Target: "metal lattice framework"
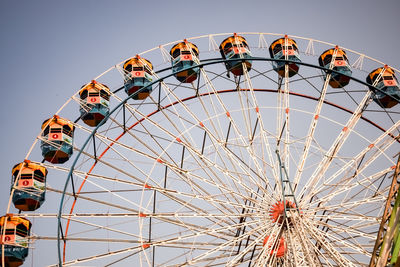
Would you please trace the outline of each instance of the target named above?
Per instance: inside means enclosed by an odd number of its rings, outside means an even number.
[[[238,33],[248,39],[253,58],[250,71],[243,63],[244,73],[240,76],[228,75],[224,64],[230,60],[220,60],[217,42],[232,34],[207,35],[187,39],[200,47],[199,76],[195,82],[185,84],[178,82],[171,71],[171,57],[168,51],[175,41],[144,52],[139,55],[148,59],[154,64],[152,94],[142,101],[130,99],[122,90],[123,72],[122,63],[116,65],[94,79],[109,86],[112,92],[110,101],[112,109],[105,124],[92,128],[75,119],[74,158],[62,166],[41,161],[37,142],[43,140],[41,133],[25,157],[49,169],[46,202],[37,212],[21,212],[20,216],[28,218],[33,222],[32,249],[28,259],[41,265],[144,266],[364,266],[376,264],[375,255],[384,250],[382,243],[390,217],[399,206],[388,207],[395,199],[397,155],[399,151],[400,105],[384,110],[371,100],[372,92],[364,81],[370,71],[385,64],[346,48],[353,73],[349,86],[334,89],[328,85],[333,71],[316,65],[319,54],[335,45],[311,39],[291,36],[299,44],[301,61],[299,74],[289,78],[286,64],[285,77],[279,77],[270,64],[275,61],[267,56],[269,44],[284,35],[264,33]],[[56,113],[65,118],[75,118],[82,101],[76,93]],[[271,214],[282,203],[282,217],[275,221]],[[389,247],[395,247],[396,237],[392,237]],[[398,227],[398,220],[394,219],[390,227]],[[11,196],[7,213],[13,209]],[[281,62],[291,63],[287,58]]]

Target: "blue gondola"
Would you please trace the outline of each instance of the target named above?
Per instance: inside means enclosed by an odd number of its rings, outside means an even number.
[[[330,65],[333,64],[333,70],[340,72],[338,73],[332,72],[331,77],[329,81],[329,85],[334,88],[342,88],[349,84],[352,73],[350,68],[348,59],[345,51],[336,46],[335,48],[329,49],[322,53],[319,59],[319,65],[328,69],[332,66]],[[325,78],[326,76],[326,72],[324,72]]]
[[[174,75],[181,83],[190,83],[196,80],[199,72],[199,68],[195,67],[191,69],[179,72],[180,70],[198,65],[198,61],[199,51],[196,45],[189,42],[185,39],[184,42],[181,42],[173,46],[170,51],[170,54],[172,58],[172,72],[178,72]]]
[[[41,146],[42,154],[45,160],[49,162],[57,164],[61,164],[65,162],[69,159],[73,152],[73,135],[75,127],[71,122],[60,117],[56,115],[55,116],[43,122],[42,127],[42,137]]]
[[[81,87],[79,94],[81,99],[80,110],[81,117],[84,122],[88,125],[92,127],[98,126],[109,113],[109,109],[110,91],[108,87],[96,81],[93,81]]]
[[[16,208],[23,211],[33,211],[37,209],[42,205],[45,200],[46,180],[47,172],[46,168],[35,163],[26,160],[23,162],[15,165],[12,170],[12,183],[14,190],[12,198],[13,203]]]
[[[153,68],[151,62],[137,55],[137,56],[126,61],[123,66],[125,83],[124,82],[125,92],[135,100],[142,100],[148,97],[152,91],[152,86],[149,86],[153,80],[152,72]]]
[[[240,36],[235,33],[234,35],[223,40],[219,47],[221,55],[223,59],[246,59],[244,60],[240,60],[226,61],[225,65],[228,71],[232,72],[235,76],[239,76],[244,74],[245,68],[250,72],[252,64],[250,50],[247,42],[244,37]]]
[[[299,52],[297,44],[293,39],[289,38],[285,34],[285,37],[278,39],[273,42],[269,48],[269,51],[271,58],[281,60],[289,60],[297,62],[301,62],[299,55]],[[273,61],[273,69],[277,72],[280,77],[285,77],[285,62]],[[297,74],[299,70],[299,64],[293,63],[288,63],[288,76],[291,77]]]
[[[12,267],[16,267],[22,265],[26,257],[28,256],[30,231],[32,225],[30,221],[24,218],[16,216],[17,215],[8,214],[0,218],[0,239],[4,245],[4,254],[5,266]],[[2,249],[0,249],[0,259],[2,256]]]
[[[376,88],[380,89],[380,91],[376,90],[374,87],[370,86],[370,90],[372,90],[373,94],[372,96],[374,101],[383,108],[390,108],[398,104],[400,100],[400,91],[399,86],[394,70],[389,67],[385,65],[382,69],[382,67],[376,69],[369,74],[366,79],[367,83],[374,85],[374,83]]]

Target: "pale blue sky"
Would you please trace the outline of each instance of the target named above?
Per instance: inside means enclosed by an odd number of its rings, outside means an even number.
[[[68,1],[46,0],[0,0],[0,74],[2,98],[1,107],[1,138],[0,173],[2,178],[0,196],[0,208],[5,214],[8,198],[12,165],[22,161],[38,133],[42,122],[54,114],[63,103],[84,84],[113,65],[133,55],[161,44],[188,37],[221,32],[265,32],[284,33],[313,38],[337,44],[371,56],[397,68],[400,67],[400,53],[398,49],[400,38],[400,4],[399,0],[375,1],[371,0],[325,1],[319,0],[289,1],[212,1],[208,0],[192,1],[72,0]]]

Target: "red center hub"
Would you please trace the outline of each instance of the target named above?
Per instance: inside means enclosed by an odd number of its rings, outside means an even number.
[[[270,210],[270,216],[272,220],[275,224],[275,222],[281,223],[283,222],[285,206],[283,202],[284,201],[279,201],[273,205]],[[295,209],[296,207],[295,203],[294,203],[290,201],[286,200],[286,207],[288,208]]]

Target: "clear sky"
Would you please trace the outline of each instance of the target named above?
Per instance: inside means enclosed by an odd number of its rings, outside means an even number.
[[[0,209],[5,212],[8,199],[12,166],[22,161],[38,133],[42,122],[54,114],[63,103],[84,84],[110,67],[131,56],[164,43],[189,37],[212,33],[233,32],[263,32],[284,33],[312,38],[338,44],[378,59],[396,68],[400,68],[400,54],[398,50],[400,39],[400,0],[342,0],[336,1],[306,0],[266,1],[268,0],[229,1],[205,0],[195,1],[73,0],[68,1],[46,0],[0,0],[0,73],[2,101],[0,107],[1,114],[0,163],[1,168]]]

